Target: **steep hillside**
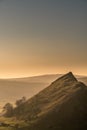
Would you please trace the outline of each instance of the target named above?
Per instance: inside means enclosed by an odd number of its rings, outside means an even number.
[[[28,121],[30,125],[28,129],[33,130],[73,130],[78,130],[82,129],[82,130],[86,127],[87,129],[87,86],[86,86],[82,83],[77,81],[77,80],[71,72],[69,72],[69,73],[61,77],[55,81],[48,87],[30,99],[22,105],[14,109],[14,116],[15,116],[20,119],[23,119]],[[24,129],[27,130],[27,128]]]

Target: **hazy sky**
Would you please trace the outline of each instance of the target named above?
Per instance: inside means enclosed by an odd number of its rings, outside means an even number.
[[[50,73],[65,73],[69,71],[73,71],[75,73],[80,74],[87,75],[87,0],[0,0],[0,78],[17,77],[29,76]]]

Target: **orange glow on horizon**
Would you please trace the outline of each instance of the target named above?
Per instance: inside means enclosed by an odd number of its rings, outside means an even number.
[[[83,70],[79,69],[75,68],[77,69],[73,69],[67,68],[68,69],[58,68],[60,69],[56,68],[48,68],[44,67],[46,68],[43,67],[43,69],[39,67],[38,69],[32,69],[31,71],[27,69],[26,68],[26,72],[25,70],[23,71],[24,70],[20,71],[17,70],[17,73],[15,69],[14,73],[13,71],[10,71],[6,73],[4,72],[5,73],[1,72],[0,75],[0,79],[16,78],[29,77],[42,75],[53,74],[64,74],[69,72],[70,71],[74,72],[72,73],[78,75],[87,76],[87,73],[84,68],[84,70],[82,69]]]

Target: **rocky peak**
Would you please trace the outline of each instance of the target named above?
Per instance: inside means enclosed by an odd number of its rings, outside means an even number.
[[[58,79],[56,80],[66,80],[64,81],[68,80],[75,81],[77,82],[77,80],[73,74],[74,73],[70,72],[64,75]]]

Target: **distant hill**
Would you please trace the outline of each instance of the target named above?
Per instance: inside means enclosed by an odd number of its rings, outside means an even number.
[[[87,129],[87,86],[83,83],[78,81],[70,71],[69,73],[57,79],[53,82],[46,88],[30,99],[28,100],[22,105],[14,109],[14,116],[15,116],[20,119],[23,119],[29,121],[29,127],[24,129],[27,130],[62,130],[82,130]]]
[[[48,83],[50,83],[56,79],[57,78],[61,76],[63,74],[47,74],[45,75],[41,75],[29,77],[17,78],[13,78],[8,80],[10,81],[14,81],[21,82],[34,83],[35,81],[35,83],[39,82],[40,83],[45,83],[43,82]]]
[[[17,78],[7,79],[10,81],[25,82],[30,83],[38,83],[36,82],[41,83],[45,83],[49,84],[53,81],[57,79],[63,75],[64,74],[45,74],[47,75],[42,75],[30,77]],[[76,75],[75,74],[76,78],[78,78],[79,80],[87,81],[87,77],[86,76]],[[85,79],[86,80],[84,80],[84,79]],[[87,83],[87,82],[86,81],[86,83]]]
[[[79,80],[86,84],[87,86],[87,77],[79,77],[78,80]]]

